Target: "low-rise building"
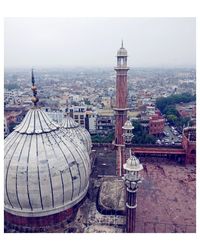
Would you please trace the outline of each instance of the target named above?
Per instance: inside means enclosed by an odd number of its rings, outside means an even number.
[[[163,133],[164,131],[165,119],[159,114],[158,113],[154,114],[154,115],[150,117],[149,122],[149,134],[154,135],[158,135]]]
[[[190,117],[192,119],[196,118],[196,104],[195,104],[181,103],[183,104],[176,105],[176,108],[179,113],[181,117]]]
[[[183,130],[182,147],[185,149],[186,153],[186,164],[195,164],[196,162],[196,127],[188,127]]]
[[[92,134],[96,133],[97,125],[96,127],[97,123],[96,125],[97,121],[97,115],[95,111],[86,111],[86,117],[85,124],[85,128]]]
[[[114,131],[115,125],[115,120],[114,111],[110,109],[99,109],[97,113],[97,123],[96,121],[97,127],[97,131],[101,133],[107,133],[111,131]]]
[[[110,109],[112,105],[112,102],[111,97],[107,96],[103,96],[105,97],[102,97],[102,101],[101,102],[104,108],[106,109]]]
[[[78,123],[83,127],[85,127],[86,111],[86,106],[73,106],[69,108],[70,116]]]

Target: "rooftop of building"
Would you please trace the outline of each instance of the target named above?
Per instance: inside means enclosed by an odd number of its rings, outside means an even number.
[[[101,116],[114,116],[114,111],[111,109],[98,109],[97,114]]]

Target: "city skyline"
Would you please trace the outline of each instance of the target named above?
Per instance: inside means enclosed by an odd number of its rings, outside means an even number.
[[[6,18],[5,21],[4,58],[5,68],[44,67],[49,68],[56,67],[60,68],[67,67],[113,67],[115,64],[116,51],[119,47],[123,38],[124,46],[128,51],[129,63],[130,67],[195,67],[196,63],[196,49],[195,18]]]

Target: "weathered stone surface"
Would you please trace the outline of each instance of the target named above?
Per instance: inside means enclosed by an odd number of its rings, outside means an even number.
[[[109,212],[111,210],[113,210],[123,212],[125,211],[125,202],[124,204],[125,190],[124,181],[120,178],[115,177],[111,177],[106,179],[102,182],[100,189],[98,202],[98,206],[102,209]]]

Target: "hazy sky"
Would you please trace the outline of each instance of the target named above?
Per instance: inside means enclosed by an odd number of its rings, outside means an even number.
[[[183,66],[194,66],[196,63],[196,31],[195,18],[5,18],[5,41],[4,45],[5,49],[5,67],[64,67],[87,66],[85,67],[98,66],[115,66],[116,62],[116,53],[121,44],[121,40],[124,39],[124,46],[128,51],[128,63],[130,67],[143,67],[154,66],[158,67]]]

